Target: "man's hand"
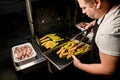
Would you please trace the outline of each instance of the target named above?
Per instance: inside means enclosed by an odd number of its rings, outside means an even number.
[[[85,22],[82,22],[76,25],[78,27],[80,27],[84,29],[88,30],[88,32],[90,32],[94,26],[95,24],[95,22],[96,20],[93,21],[89,23]]]
[[[77,56],[72,55],[73,61],[74,66],[78,68],[79,68],[79,67],[81,63],[79,59],[77,58],[75,57]]]

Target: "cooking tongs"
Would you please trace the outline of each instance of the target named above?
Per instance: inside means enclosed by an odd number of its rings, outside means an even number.
[[[79,36],[81,35],[84,34],[81,40],[80,41],[83,41],[83,39],[87,36],[88,33],[87,33],[87,29],[82,30],[83,31],[74,36],[71,40],[73,40],[76,39]],[[85,33],[85,34],[84,34]]]

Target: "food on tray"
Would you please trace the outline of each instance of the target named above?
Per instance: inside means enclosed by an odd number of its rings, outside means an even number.
[[[36,60],[37,56],[37,54],[33,47],[31,43],[27,42],[27,43],[20,44],[13,47],[12,48],[12,55],[15,63],[20,66],[22,65],[30,62]]]
[[[30,46],[26,45],[22,46],[19,46],[15,47],[14,51],[15,57],[17,60],[22,60],[32,56],[33,55],[32,50],[32,48]]]
[[[47,49],[51,48],[49,49],[51,49],[58,45],[60,43],[58,42],[64,40],[64,39],[58,36],[54,33],[52,34],[48,34],[39,39],[42,45],[43,46]]]
[[[80,42],[77,40],[72,40],[67,42],[63,45],[65,46],[63,46],[55,53],[59,55],[59,58],[63,58],[70,59],[72,55],[77,55],[85,53],[90,50],[90,46],[87,44],[83,42],[78,43]]]

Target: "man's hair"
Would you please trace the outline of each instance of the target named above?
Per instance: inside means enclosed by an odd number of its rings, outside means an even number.
[[[92,3],[96,0],[85,0],[83,1]]]
[[[114,4],[119,4],[120,2],[120,0],[100,0],[103,1],[107,1]],[[86,2],[92,3],[96,1],[94,0],[83,0]]]

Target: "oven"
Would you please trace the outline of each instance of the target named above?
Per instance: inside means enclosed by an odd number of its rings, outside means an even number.
[[[39,67],[44,64],[46,65],[44,66],[48,66],[49,71],[51,71],[51,65],[55,67],[56,67],[57,70],[61,70],[65,68],[72,63],[72,59],[69,60],[65,59],[60,59],[58,55],[56,53],[59,48],[67,42],[71,40],[73,37],[81,32],[82,32],[82,30],[77,28],[76,25],[79,22],[86,21],[88,22],[92,20],[85,15],[81,13],[81,9],[80,9],[78,4],[76,0],[40,0],[26,0],[26,7],[28,19],[30,29],[32,37],[33,40],[31,42],[37,53],[37,57],[35,61],[29,63],[24,65],[18,66],[17,66],[15,62],[14,65],[17,71],[24,70],[27,68],[32,67],[38,64],[40,65]],[[44,44],[39,40],[44,37],[50,37],[54,36],[54,39],[56,42],[57,43],[53,45],[55,46],[49,47],[48,48],[42,45]],[[85,37],[84,42],[88,43],[89,41],[89,37]],[[83,33],[82,37],[78,37],[78,39],[81,39],[84,35]],[[59,38],[59,40],[55,40],[58,38]],[[52,43],[48,44],[51,45]],[[48,39],[50,40],[52,39]]]

